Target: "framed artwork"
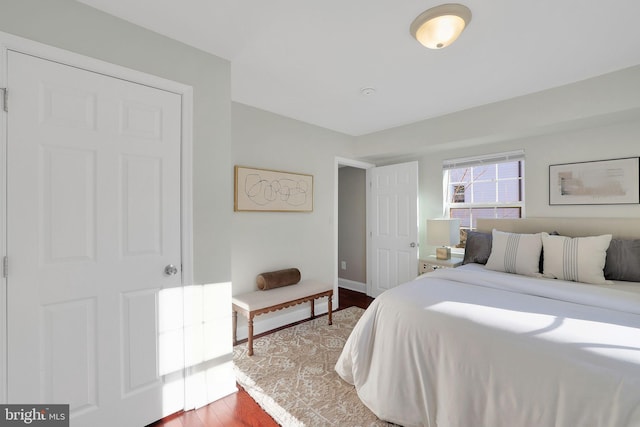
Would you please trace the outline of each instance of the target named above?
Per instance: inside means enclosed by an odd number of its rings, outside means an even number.
[[[640,158],[636,157],[553,165],[549,165],[549,205],[588,205],[611,204],[640,204]]]
[[[235,166],[234,211],[296,212],[313,212],[313,175],[263,169]]]

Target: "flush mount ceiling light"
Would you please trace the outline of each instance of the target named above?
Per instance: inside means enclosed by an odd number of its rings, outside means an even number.
[[[440,49],[448,46],[456,40],[471,20],[471,10],[462,4],[443,4],[427,10],[418,16],[413,22],[410,27],[410,31],[413,37],[426,47],[432,49]]]
[[[375,94],[376,90],[375,88],[371,87],[363,87],[360,91],[361,95],[366,96],[371,96]]]

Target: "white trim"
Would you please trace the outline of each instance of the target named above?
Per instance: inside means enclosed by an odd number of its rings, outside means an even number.
[[[0,31],[0,45],[6,49],[34,56],[52,61],[121,79],[156,88],[182,95],[192,89],[190,86],[171,80],[114,64],[101,60],[62,49],[37,42]]]
[[[449,218],[451,209],[495,208],[520,208],[520,218],[526,218],[525,205],[525,181],[526,177],[525,170],[526,159],[523,149],[511,152],[457,159],[447,160],[443,161],[442,183],[443,199],[443,217]],[[520,180],[521,200],[512,202],[453,203],[449,202],[451,200],[450,187],[451,182],[449,180],[451,170],[464,167],[474,167],[484,165],[494,165],[508,161],[520,161],[521,171],[521,176],[518,178],[495,179],[491,180],[497,184],[501,181],[514,180]],[[473,182],[490,182],[486,180],[479,180]]]
[[[463,158],[447,159],[443,161],[443,170],[454,169],[458,168],[476,166],[484,164],[491,164],[507,162],[518,160],[525,160],[525,154],[524,150],[517,150],[515,151],[489,154]]]
[[[192,187],[192,156],[193,88],[184,84],[89,57],[6,33],[0,31],[0,87],[6,87],[7,77],[7,59],[8,51],[13,51],[33,56],[143,85],[178,94],[182,97],[181,150],[181,204],[182,286],[192,285],[193,272]],[[7,113],[1,112],[0,117],[0,162],[5,172],[0,178],[0,248],[3,257],[6,253],[6,185]],[[6,279],[2,277],[0,292],[0,306],[5,312],[0,318],[0,403],[7,403],[7,320]]]
[[[338,280],[338,284],[340,288],[348,289],[354,291],[364,293],[366,293],[367,289],[367,284],[365,283],[355,281],[347,279],[339,278]]]
[[[7,195],[7,184],[6,180],[7,176],[7,113],[4,109],[0,109],[0,169],[4,171],[0,176],[0,259],[7,255],[7,207],[6,203]],[[7,315],[8,311],[7,292],[7,279],[3,274],[0,280],[0,310],[2,310],[2,316],[0,316],[0,403],[4,404],[8,402],[8,391],[7,387],[8,373],[8,346],[8,333],[7,324],[8,320]],[[0,87],[6,88],[8,71],[7,66],[7,50],[2,44],[2,34],[0,34]]]
[[[340,166],[348,166],[363,169],[367,169],[375,167],[375,164],[373,164],[366,162],[351,159],[339,157],[335,158],[337,164]]]

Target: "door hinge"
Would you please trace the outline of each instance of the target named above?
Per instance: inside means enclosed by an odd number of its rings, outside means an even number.
[[[6,88],[0,88],[0,89],[2,92],[3,106],[3,110],[6,112],[8,112],[8,89]]]
[[[3,258],[2,267],[2,276],[3,278],[7,278],[8,276],[8,256],[4,256]]]

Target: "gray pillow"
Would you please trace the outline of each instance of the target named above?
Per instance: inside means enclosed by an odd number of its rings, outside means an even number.
[[[492,233],[487,233],[472,231],[468,231],[465,247],[465,252],[463,260],[463,264],[473,263],[486,264],[491,253],[492,245]]]
[[[610,280],[614,280],[640,282],[640,239],[633,240],[627,239],[612,239],[606,254],[606,260],[604,270],[605,279]]]

